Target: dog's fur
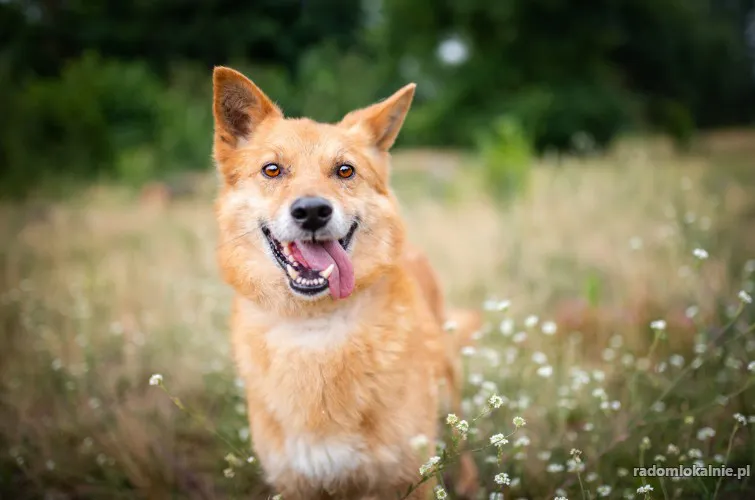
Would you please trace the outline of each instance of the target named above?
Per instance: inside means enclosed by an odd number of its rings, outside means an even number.
[[[477,314],[445,315],[441,290],[426,257],[408,246],[398,206],[389,185],[389,151],[398,134],[411,103],[415,85],[407,85],[386,100],[350,113],[335,125],[285,118],[277,106],[247,78],[232,69],[219,67],[214,70],[214,158],[223,182],[215,207],[221,235],[217,254],[224,279],[235,289],[232,320],[232,341],[237,366],[245,384],[252,441],[268,481],[286,499],[395,499],[420,479],[419,466],[434,452],[440,400],[439,385],[445,382],[452,411],[460,413],[460,347],[480,325]],[[298,241],[299,231],[290,217],[291,203],[303,196],[319,196],[333,203],[333,216],[327,227],[317,233],[317,240],[344,238],[351,227],[356,228],[347,249],[354,269],[354,291],[343,298],[333,298],[322,291],[310,296],[297,291],[271,249],[275,242]],[[455,485],[460,494],[472,495],[476,489],[476,470],[470,456],[464,455]],[[354,167],[355,174],[347,179],[336,176],[336,169],[345,163]],[[418,435],[426,435],[430,446],[419,452],[410,443]],[[266,177],[262,168],[271,163],[280,165],[280,176]],[[459,324],[453,333],[445,332],[442,325],[449,318]],[[429,486],[418,489],[412,498],[426,498]]]

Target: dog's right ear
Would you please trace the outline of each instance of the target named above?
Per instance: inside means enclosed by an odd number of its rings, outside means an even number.
[[[216,148],[222,143],[233,150],[250,137],[258,126],[265,120],[273,116],[282,117],[282,112],[254,83],[238,71],[225,67],[215,67],[213,74],[213,111],[215,123],[215,136]]]

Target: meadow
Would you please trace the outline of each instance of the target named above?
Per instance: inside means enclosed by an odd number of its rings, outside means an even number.
[[[477,156],[459,151],[407,150],[395,152],[393,184],[402,202],[411,240],[427,251],[442,280],[450,303],[484,309],[487,320],[474,348],[465,348],[465,415],[437,417],[446,431],[445,449],[422,472],[442,479],[451,498],[457,446],[474,447],[481,475],[481,498],[591,498],[734,499],[755,497],[752,478],[687,477],[634,477],[635,466],[726,465],[739,468],[755,463],[755,258],[755,140],[750,133],[731,132],[706,136],[682,154],[661,140],[625,139],[603,155],[544,157],[536,162],[519,193],[505,202],[490,200]],[[221,281],[215,263],[216,233],[212,209],[216,177],[208,171],[190,178],[190,189],[168,200],[112,185],[96,185],[64,200],[36,199],[0,208],[0,499],[144,498],[151,499],[269,498],[275,494],[263,486],[250,444],[241,391],[230,358],[227,322],[231,292]]]

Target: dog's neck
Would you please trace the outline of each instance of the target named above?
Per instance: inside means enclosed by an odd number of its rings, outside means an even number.
[[[319,308],[310,307],[300,310],[299,314],[287,314],[272,310],[248,299],[240,298],[237,307],[243,322],[249,326],[249,331],[261,336],[267,346],[279,350],[303,349],[314,350],[325,350],[339,347],[356,333],[364,319],[365,306],[370,305],[376,298],[377,287],[385,286],[382,279],[368,287],[357,291],[347,299],[334,302]],[[321,301],[332,301],[328,296]]]

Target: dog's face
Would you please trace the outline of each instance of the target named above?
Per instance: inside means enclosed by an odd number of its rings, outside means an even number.
[[[220,264],[227,281],[246,297],[274,306],[311,302],[328,297],[336,301],[348,298],[355,290],[368,285],[399,260],[404,237],[403,227],[395,200],[389,186],[389,150],[395,141],[413,97],[414,84],[406,86],[384,101],[350,113],[338,124],[319,123],[306,119],[287,119],[266,95],[242,74],[227,68],[216,68],[214,75],[214,158],[224,183],[217,204],[217,213],[221,231],[219,251]]]

